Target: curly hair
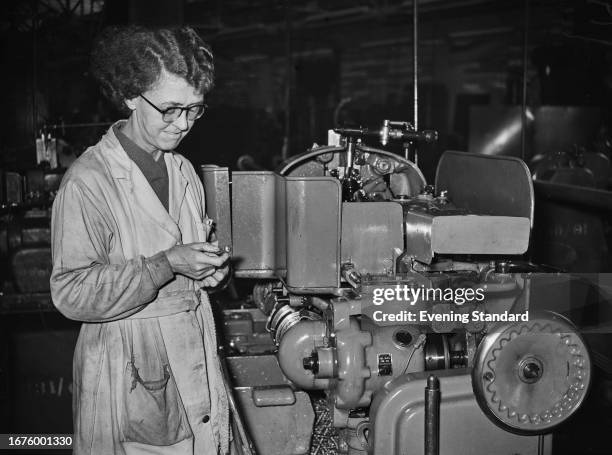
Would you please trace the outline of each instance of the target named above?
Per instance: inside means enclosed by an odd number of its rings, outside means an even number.
[[[149,29],[139,26],[128,26],[126,27],[111,27],[104,30],[94,45],[92,53],[91,69],[94,77],[100,82],[103,94],[122,112],[129,112],[124,101],[149,90],[158,80],[163,70],[183,78],[198,92],[204,94],[213,87],[214,71],[213,55],[209,47],[191,27]]]

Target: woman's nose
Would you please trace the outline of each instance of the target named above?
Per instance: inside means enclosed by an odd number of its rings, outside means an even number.
[[[190,123],[187,117],[187,110],[182,110],[178,118],[173,122],[181,131],[185,131],[189,129],[189,123]]]

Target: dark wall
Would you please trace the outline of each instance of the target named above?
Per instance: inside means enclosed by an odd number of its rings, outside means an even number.
[[[287,126],[289,130],[289,154],[300,153],[314,142],[322,142],[335,121],[375,126],[385,119],[413,121],[412,21],[410,4],[398,2],[350,2],[344,5],[335,2],[331,14],[319,14],[324,5],[308,2],[291,2],[291,10],[286,2],[170,2],[159,0],[153,2],[108,0],[87,14],[27,9],[33,2],[16,2],[16,6],[3,6],[10,11],[2,33],[2,59],[7,63],[1,77],[7,89],[0,140],[0,165],[30,167],[34,160],[33,137],[46,124],[114,121],[118,116],[103,99],[88,73],[88,55],[93,37],[103,26],[114,23],[187,24],[196,27],[215,49],[217,70],[216,88],[210,95],[208,112],[181,147],[183,152],[197,163],[207,162],[234,165],[239,156],[248,152],[269,168],[281,158]],[[419,128],[436,128],[441,134],[439,145],[430,152],[432,164],[444,148],[467,149],[471,105],[501,106],[521,104],[522,96],[525,2],[504,0],[471,2],[448,1],[421,2],[419,29]],[[598,23],[605,19],[606,10],[585,2],[529,1],[527,94],[531,107],[544,104],[609,106],[612,102],[612,50]],[[53,129],[77,154],[98,138],[104,128]],[[26,18],[37,13],[36,28]]]

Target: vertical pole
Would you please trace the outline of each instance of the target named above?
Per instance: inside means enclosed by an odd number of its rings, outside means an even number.
[[[413,122],[414,130],[418,132],[418,0],[413,0]],[[411,144],[414,146],[405,148],[405,159],[417,161],[417,153],[416,144]]]
[[[434,375],[430,375],[427,380],[427,384],[425,388],[425,428],[424,455],[439,455],[440,414],[440,400],[441,396],[439,379]]]
[[[527,112],[527,88],[528,66],[528,39],[529,17],[529,0],[524,0],[524,20],[523,43],[523,60],[522,89],[522,100],[521,123],[521,159],[526,160],[526,146]]]
[[[34,140],[34,144],[36,144],[37,132],[37,119],[38,121],[37,107],[37,43],[38,10],[38,0],[32,0],[33,13],[32,16],[32,123]]]
[[[413,70],[414,88],[413,86],[414,94],[414,127],[415,131],[418,131],[418,0],[413,0]]]
[[[285,0],[285,15],[286,41],[285,45],[286,55],[286,76],[285,99],[285,132],[281,155],[282,161],[285,161],[288,157],[290,145],[291,123],[291,94],[293,67],[292,54],[291,31],[291,5],[290,0]]]

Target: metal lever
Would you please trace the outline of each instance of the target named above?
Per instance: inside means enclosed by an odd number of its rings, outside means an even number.
[[[438,132],[434,130],[415,131],[412,125],[408,122],[384,120],[383,127],[379,130],[371,130],[367,128],[338,128],[334,129],[335,132],[349,138],[362,137],[378,137],[382,145],[387,145],[390,140],[418,141],[431,142],[435,142],[438,138]]]
[[[440,383],[438,378],[434,375],[430,375],[427,380],[427,384],[425,388],[425,420],[424,424],[425,428],[424,449],[425,455],[439,455],[440,412]]]

